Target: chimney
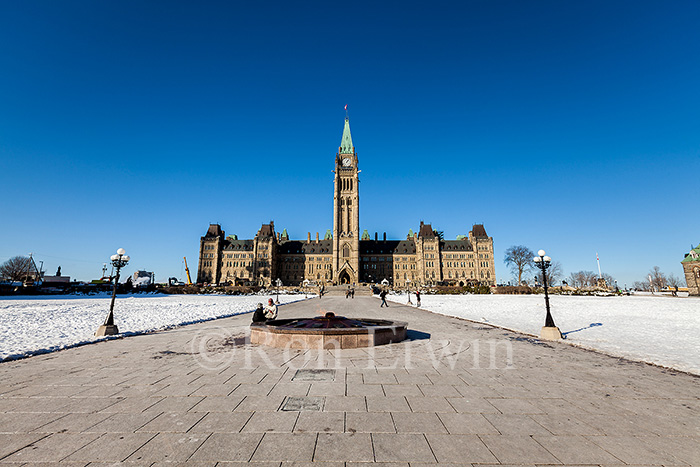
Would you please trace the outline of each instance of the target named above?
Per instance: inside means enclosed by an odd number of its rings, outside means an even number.
[[[386,232],[384,232],[383,235],[383,241],[386,242]]]
[[[281,233],[277,232],[277,241],[280,242],[281,236],[280,238],[280,234]]]
[[[307,243],[310,243],[311,241],[311,239],[310,232],[307,232]]]
[[[318,245],[319,241],[319,232],[316,232],[316,242]]]
[[[375,232],[375,241],[378,241],[378,234],[379,233]]]

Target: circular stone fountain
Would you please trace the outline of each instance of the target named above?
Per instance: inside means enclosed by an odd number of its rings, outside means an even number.
[[[350,319],[328,312],[323,317],[272,320],[265,323],[251,323],[251,343],[281,348],[308,349],[343,349],[367,347],[399,342],[406,338],[407,323],[403,322],[373,319]]]

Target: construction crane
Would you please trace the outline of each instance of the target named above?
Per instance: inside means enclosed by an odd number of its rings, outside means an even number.
[[[183,257],[184,260],[185,270],[187,277],[187,281],[188,285],[192,285],[192,283],[189,269],[187,263],[186,257]]]

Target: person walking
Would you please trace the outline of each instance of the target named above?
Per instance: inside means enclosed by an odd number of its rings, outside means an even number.
[[[419,307],[421,306],[420,295],[420,291],[418,290],[416,290],[416,295],[417,307]]]
[[[386,297],[387,293],[386,290],[382,290],[380,293],[381,302],[380,307],[386,306],[387,308],[388,306],[388,305],[386,301]]]
[[[351,293],[350,287],[349,285],[346,291],[346,299],[348,299],[349,298]]]
[[[407,290],[407,304],[412,304],[411,298],[411,294],[410,290]]]
[[[355,291],[354,286],[350,289],[350,293],[351,299],[355,299],[354,298]]]
[[[274,302],[272,298],[271,297],[268,301],[268,305],[265,307],[264,311],[264,315],[267,321],[272,320],[273,320],[277,318],[277,307]]]

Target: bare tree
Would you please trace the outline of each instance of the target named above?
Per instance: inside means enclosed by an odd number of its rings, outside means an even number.
[[[632,286],[633,289],[641,291],[649,291],[650,289],[650,285],[647,279],[644,281],[636,281]]]
[[[671,274],[666,277],[666,282],[669,287],[673,288],[678,287],[682,287],[683,285],[683,281],[679,278],[673,274]]]
[[[655,289],[660,291],[666,284],[667,280],[665,275],[663,274],[658,266],[654,266],[649,273],[649,275],[651,278],[651,283],[654,288]]]
[[[522,277],[524,272],[532,267],[534,256],[535,258],[535,253],[525,246],[519,245],[517,246],[512,246],[505,251],[504,263],[510,267],[513,274],[517,274],[518,281],[516,285],[520,285],[522,281]]]
[[[1,265],[0,266],[0,276],[11,281],[20,281],[26,278],[30,273],[32,266],[31,260],[29,257],[21,256],[16,256],[11,258]]]
[[[594,272],[590,271],[578,271],[570,274],[568,280],[570,285],[574,287],[581,288],[585,287],[594,286],[597,284],[597,276]]]
[[[563,270],[561,264],[557,261],[552,261],[550,267],[546,270],[547,284],[549,286],[554,286],[560,281],[563,276]],[[541,269],[538,269],[536,275],[537,281],[541,284],[543,284],[543,278]]]
[[[603,273],[602,276],[608,288],[613,288],[615,285],[615,281],[614,277],[609,274],[605,273]]]

